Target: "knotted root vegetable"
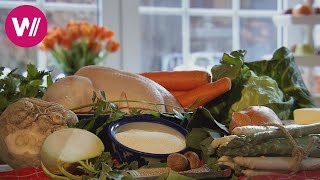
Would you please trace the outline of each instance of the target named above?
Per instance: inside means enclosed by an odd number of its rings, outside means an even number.
[[[78,165],[87,172],[97,173],[97,171],[89,160],[96,157],[100,156],[104,150],[104,146],[101,140],[97,136],[90,132],[82,129],[69,128],[56,131],[46,138],[41,149],[41,159],[42,167],[44,171],[48,176],[52,178],[57,179],[66,178],[63,176],[58,176],[62,174],[71,179],[80,179],[82,177],[71,174],[71,172],[68,172],[68,168],[72,166]]]
[[[61,129],[66,128],[70,125],[75,125],[78,121],[77,116],[71,111],[66,109],[60,105],[55,103],[49,102],[34,98],[23,98],[7,107],[0,117],[0,158],[14,169],[40,165],[40,149],[46,137],[55,131]]]

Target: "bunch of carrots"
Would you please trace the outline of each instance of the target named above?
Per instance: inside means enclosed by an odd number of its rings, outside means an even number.
[[[226,77],[213,82],[211,82],[211,78],[210,74],[205,71],[173,71],[169,72],[163,71],[153,72],[142,73],[141,75],[154,81],[161,85],[169,91],[178,101],[182,107],[186,108],[195,109],[211,101],[217,97],[227,92],[231,89],[231,80]]]

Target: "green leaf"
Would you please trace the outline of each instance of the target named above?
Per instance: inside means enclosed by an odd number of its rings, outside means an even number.
[[[212,157],[210,158],[206,161],[206,163],[210,169],[211,169],[216,172],[222,171],[221,170],[217,162],[217,159],[213,157]]]
[[[224,55],[221,61],[221,64],[213,67],[212,70],[213,80],[226,76],[232,78],[232,87],[231,91],[216,99],[206,105],[213,117],[227,125],[229,124],[233,112],[241,110],[246,107],[251,106],[266,106],[271,108],[277,114],[280,119],[293,119],[293,111],[298,108],[315,107],[315,102],[305,85],[298,67],[294,60],[293,54],[286,47],[281,47],[275,51],[271,60],[244,62],[244,57],[245,53],[240,51],[233,52],[229,55]]]
[[[212,139],[217,139],[222,137],[221,133],[218,132],[218,131],[211,129],[207,128],[203,128],[203,130],[205,130],[209,135]]]
[[[174,109],[173,110],[174,113],[176,118],[179,119],[183,120],[184,119],[184,115],[183,117],[182,113],[179,112]]]
[[[211,129],[215,129],[219,130],[220,133],[224,134],[228,134],[229,132],[227,128],[222,124],[215,120],[211,114],[207,109],[203,107],[199,107],[196,111],[192,116],[187,126],[188,129],[195,128],[199,128],[206,127]]]
[[[149,114],[155,117],[160,118],[161,114],[160,113],[155,111],[151,111]]]
[[[132,169],[133,170],[138,169],[138,162],[136,161],[134,161],[130,163],[126,168],[131,170]]]
[[[0,76],[4,75],[3,72],[5,68],[6,67],[0,67]]]
[[[291,98],[293,98],[293,105],[289,108],[287,102],[286,106],[279,105],[281,106],[276,106],[272,105],[275,109],[273,110],[283,112],[283,108],[290,109],[288,113],[278,114],[281,119],[289,119],[293,118],[293,110],[299,108],[315,107],[315,102],[304,82],[301,74],[299,68],[295,62],[293,54],[290,50],[284,47],[282,47],[275,51],[271,60],[258,61],[254,62],[249,62],[245,64],[259,76],[265,75],[270,77],[275,80],[285,96],[285,101],[291,101]],[[280,102],[281,104],[284,102]]]
[[[104,102],[105,101],[106,102],[107,101],[105,92],[103,91],[99,91],[101,96]]]
[[[208,137],[208,133],[204,130],[201,128],[193,128],[189,134],[188,135],[186,139],[186,142],[187,146],[192,148],[195,149],[201,150],[200,145],[201,141],[202,141]]]
[[[96,159],[94,166],[96,170],[98,170],[102,168],[103,166],[103,162],[105,165],[109,165],[104,167],[104,168],[108,168],[104,171],[107,171],[109,167],[112,167],[112,157],[110,152],[103,152],[98,159]]]
[[[44,80],[33,80],[29,82],[27,87],[30,86],[35,86],[36,87],[42,85],[43,81]]]
[[[27,67],[27,79],[30,80],[35,79],[38,75],[39,74],[37,69],[34,64],[28,64]]]
[[[46,82],[47,80],[47,88],[48,88],[53,84],[53,80],[51,76],[51,74],[47,75]]]
[[[201,141],[200,144],[200,148],[202,152],[203,156],[203,157],[205,160],[210,156],[214,154],[214,150],[211,145],[211,144],[214,139],[211,137],[207,137],[207,138]]]
[[[212,76],[212,81],[215,81],[224,77],[228,77],[233,81],[240,76],[242,67],[243,67],[243,60],[246,53],[246,51],[242,50],[238,50],[240,51],[234,51],[229,54],[225,53],[224,53],[222,58],[220,62],[221,64],[222,65],[213,66],[212,70],[211,68]]]

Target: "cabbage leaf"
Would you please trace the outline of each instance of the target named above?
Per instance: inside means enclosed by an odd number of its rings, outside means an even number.
[[[245,57],[246,51],[242,50],[234,51],[229,54],[225,53],[222,58],[219,65],[214,66],[211,70],[212,72],[212,82],[223,77],[229,77],[232,81],[232,87],[231,91],[207,104],[206,103],[206,108],[208,108],[216,120],[223,123],[228,126],[233,112],[241,110],[249,106],[257,105],[261,105],[269,107],[275,111],[279,118],[284,120],[293,118],[293,110],[298,108],[315,107],[315,102],[303,81],[301,74],[297,65],[294,60],[293,54],[286,47],[282,47],[275,51],[271,60],[266,60],[249,62],[245,62]]]

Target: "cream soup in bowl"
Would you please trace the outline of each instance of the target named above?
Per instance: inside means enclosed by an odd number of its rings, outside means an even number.
[[[168,154],[180,151],[186,147],[186,141],[184,136],[178,131],[173,128],[166,126],[166,125],[148,122],[134,122],[123,125],[115,135],[116,140],[122,144],[130,148],[143,152],[155,154]]]
[[[119,159],[123,162],[129,163],[134,161],[138,161],[139,166],[148,165],[151,161],[152,163],[159,162],[166,159],[169,154],[176,152],[181,153],[185,152],[187,148],[186,143],[186,138],[188,131],[180,125],[166,119],[156,117],[149,115],[137,115],[133,116],[126,117],[111,124],[108,129],[108,133],[110,138],[112,142],[113,152],[113,156]]]

